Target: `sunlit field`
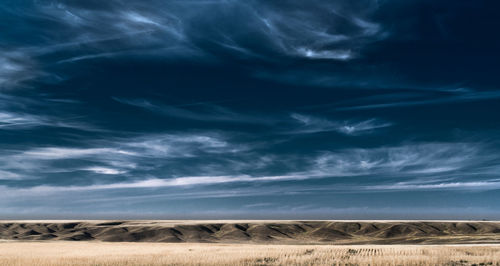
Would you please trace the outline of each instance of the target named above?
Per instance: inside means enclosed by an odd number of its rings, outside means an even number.
[[[202,244],[142,243],[69,242],[60,241],[52,242],[0,242],[0,265],[37,265],[41,266],[50,265],[106,265],[110,266],[127,265],[500,265],[500,245],[389,245],[385,246],[377,245],[360,245],[344,246],[322,245],[258,245],[236,244]]]

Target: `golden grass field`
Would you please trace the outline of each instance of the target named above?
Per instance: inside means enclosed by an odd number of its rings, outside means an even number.
[[[0,241],[0,265],[24,266],[29,265],[45,266],[50,265],[60,266],[73,265],[91,265],[95,266],[158,265],[500,265],[500,245],[351,245],[347,246],[325,245],[287,245],[223,244],[181,243],[132,243],[126,242],[114,243],[93,241],[86,242],[53,241],[33,242]]]

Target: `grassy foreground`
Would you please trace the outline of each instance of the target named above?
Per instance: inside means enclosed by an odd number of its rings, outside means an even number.
[[[109,266],[128,265],[500,265],[500,245],[477,245],[463,246],[441,245],[391,245],[387,246],[371,245],[336,246],[328,245],[258,245],[236,244],[197,244],[147,243],[118,243],[50,241],[46,242],[0,242],[0,265],[37,265],[41,266],[52,265],[105,265]]]

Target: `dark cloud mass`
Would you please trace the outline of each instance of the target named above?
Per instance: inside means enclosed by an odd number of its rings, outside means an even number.
[[[0,3],[0,202],[1,218],[112,218],[374,218],[488,218],[500,219],[500,180],[499,103],[500,37],[495,33],[500,24],[496,11],[500,5],[494,1],[407,1],[379,0],[345,1],[260,1],[220,0],[146,1],[8,0]]]

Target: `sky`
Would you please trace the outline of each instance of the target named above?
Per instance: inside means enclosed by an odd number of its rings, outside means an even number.
[[[275,1],[253,0],[2,0],[0,6],[0,219],[486,219],[500,219],[500,46],[498,1],[434,0],[297,0]]]

